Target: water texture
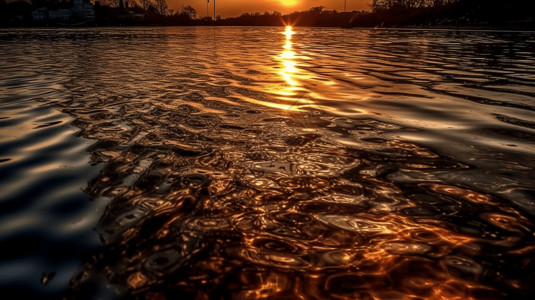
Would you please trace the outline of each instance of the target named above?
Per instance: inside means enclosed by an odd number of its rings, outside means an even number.
[[[302,28],[191,28],[169,28],[0,30],[1,149],[0,154],[0,245],[10,251],[0,259],[0,285],[7,290],[72,298],[176,298],[399,299],[500,299],[535,295],[535,83],[535,33],[527,32],[308,29]]]
[[[86,149],[94,142],[74,135],[80,130],[71,125],[73,118],[58,110],[56,103],[67,99],[71,96],[62,84],[68,81],[53,70],[58,67],[39,63],[39,57],[26,52],[37,46],[29,41],[25,46],[2,41],[0,49],[0,164],[0,289],[10,297],[20,295],[30,299],[54,297],[64,292],[71,278],[79,272],[84,263],[101,244],[96,233],[92,232],[104,210],[105,203],[96,204],[89,201],[90,197],[82,191],[88,181],[98,175],[100,167],[90,164],[90,157]]]

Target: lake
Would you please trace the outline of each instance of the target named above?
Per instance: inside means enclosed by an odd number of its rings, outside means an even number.
[[[489,299],[526,298],[535,292],[535,33],[506,31],[361,29],[268,27],[153,27],[139,28],[0,29],[0,289],[23,297],[93,299],[140,298],[160,299],[171,298],[397,299],[402,298]]]

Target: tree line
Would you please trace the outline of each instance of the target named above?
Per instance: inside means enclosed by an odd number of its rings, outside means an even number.
[[[185,6],[181,11],[174,11],[168,7],[166,0],[96,0],[94,6],[95,16],[94,25],[208,25],[235,26],[279,26],[285,24],[291,24],[297,26],[375,27],[420,26],[459,26],[535,28],[535,0],[376,0],[370,0],[370,9],[366,11],[340,12],[319,6],[306,10],[283,15],[279,12],[245,13],[237,17],[213,20],[209,17],[201,19],[193,7]],[[21,0],[8,3],[4,0],[0,0],[0,24],[9,25],[34,25],[31,12],[37,8],[42,7],[57,9],[72,7],[72,0]]]
[[[356,26],[408,26],[412,25],[435,26],[476,26],[483,27],[487,26],[510,27],[518,26],[531,28],[535,28],[535,1],[515,0],[372,0],[369,13],[352,20],[351,25]]]
[[[197,18],[195,9],[190,6],[185,6],[181,11],[175,11],[169,8],[166,0],[103,0],[95,2],[94,8],[95,12],[95,25],[134,25],[138,26],[143,25],[195,25]]]
[[[348,24],[352,17],[357,12],[348,12],[344,13],[333,10],[327,10],[322,6],[318,6],[304,11],[298,11],[284,15],[276,11],[271,13],[267,12],[261,13],[245,13],[238,17],[229,18],[223,19],[218,22],[219,25],[236,26],[278,26],[286,24],[290,24],[296,26],[312,26],[335,27],[343,26]]]

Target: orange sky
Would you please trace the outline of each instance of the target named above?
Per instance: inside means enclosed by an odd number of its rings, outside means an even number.
[[[270,12],[277,11],[284,14],[296,11],[306,10],[315,6],[323,6],[330,10],[335,9],[339,11],[343,11],[344,5],[344,0],[216,0],[216,13],[223,18],[238,16],[245,12]],[[207,0],[167,0],[168,5],[175,10],[181,10],[182,6],[189,5],[193,6],[197,12],[197,16],[206,17],[207,6],[206,8]],[[368,10],[371,0],[347,0],[347,10]],[[209,12],[212,17],[213,14],[213,0],[210,0],[209,8]]]

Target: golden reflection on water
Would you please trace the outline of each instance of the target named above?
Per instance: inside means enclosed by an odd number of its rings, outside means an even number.
[[[309,104],[310,100],[306,99],[304,90],[300,81],[308,79],[310,76],[306,75],[305,71],[299,68],[298,59],[303,59],[303,57],[299,57],[298,53],[295,51],[292,39],[295,33],[292,26],[286,26],[282,34],[286,37],[283,46],[283,50],[278,57],[275,58],[280,62],[278,74],[283,81],[281,85],[277,86],[274,90],[277,99],[284,101],[285,104],[278,104],[270,103],[269,106],[290,111],[300,111],[299,106]]]
[[[293,78],[298,71],[296,67],[296,62],[295,60],[296,54],[293,50],[293,44],[291,40],[294,33],[291,26],[287,26],[285,31],[283,33],[286,37],[285,43],[283,47],[284,51],[282,52],[281,57],[283,67],[280,73],[281,75],[289,86],[296,86],[300,84]],[[289,95],[293,95],[293,93],[288,93]]]
[[[149,76],[166,80],[140,86],[132,95],[123,95],[123,84],[110,96],[101,91],[99,77],[93,88],[77,90],[77,82],[72,83],[73,95],[60,104],[77,118],[82,136],[100,141],[90,148],[93,162],[109,162],[99,176],[88,183],[87,191],[95,198],[113,197],[99,225],[102,240],[109,247],[87,267],[87,276],[76,280],[79,287],[110,272],[110,279],[140,298],[155,298],[160,287],[170,287],[170,294],[194,291],[199,299],[223,291],[234,298],[399,299],[471,299],[495,293],[492,283],[506,277],[513,293],[529,285],[530,280],[497,273],[507,269],[498,261],[518,263],[510,269],[528,263],[535,248],[530,242],[534,226],[511,206],[481,189],[469,189],[447,177],[458,178],[468,167],[452,158],[443,157],[430,148],[395,137],[407,130],[364,111],[373,101],[363,105],[356,102],[370,98],[401,103],[410,96],[391,93],[395,89],[403,91],[404,86],[384,79],[383,85],[366,73],[379,68],[345,48],[342,57],[335,48],[318,49],[320,41],[308,38],[306,28],[296,34],[290,25],[285,30],[273,29],[264,43],[272,43],[274,36],[278,44],[258,47],[251,63],[234,52],[227,54],[238,64],[227,70],[201,68],[206,74],[186,73],[178,66],[169,73],[170,83],[156,70]],[[281,113],[249,105],[245,101],[279,109],[293,118],[279,118]],[[318,111],[297,120],[312,104]],[[111,74],[113,82],[121,82],[120,74]],[[499,245],[500,258],[490,250]],[[422,103],[413,99],[412,110]],[[337,69],[340,65],[351,77]],[[179,90],[175,82],[185,82]],[[350,118],[359,114],[368,118]],[[86,97],[93,92],[100,97]]]
[[[314,110],[321,110],[348,117],[359,116],[368,112],[362,107],[357,106],[347,107],[338,104],[356,100],[362,101],[370,99],[376,93],[369,89],[367,83],[358,82],[357,86],[363,86],[355,90],[356,85],[344,79],[334,78],[329,75],[331,66],[336,64],[337,60],[329,59],[322,55],[318,56],[309,50],[315,47],[307,41],[306,32],[303,32],[298,41],[295,37],[297,33],[292,26],[286,26],[284,31],[278,31],[277,34],[284,36],[280,50],[275,52],[270,62],[260,65],[261,74],[265,75],[265,81],[259,81],[261,84],[254,88],[255,92],[262,93],[262,98],[255,95],[244,95],[240,93],[234,93],[233,96],[241,100],[251,103],[278,109],[288,112],[300,112]],[[218,99],[218,101],[232,103],[224,99]],[[316,65],[322,67],[310,69]]]
[[[305,107],[309,109],[313,107],[317,109],[329,111],[336,114],[349,115],[361,114],[365,112],[362,108],[354,108],[349,111],[340,111],[337,106],[330,106],[320,105],[316,100],[326,100],[335,102],[349,99],[368,100],[373,93],[364,89],[357,94],[349,93],[346,85],[339,81],[326,77],[322,74],[307,69],[308,63],[322,64],[331,65],[333,62],[329,60],[323,62],[321,57],[309,57],[306,52],[299,51],[296,46],[295,38],[296,32],[292,26],[288,25],[284,31],[280,32],[285,38],[282,48],[282,52],[273,58],[278,62],[276,69],[276,73],[282,81],[274,86],[264,86],[265,90],[271,92],[275,97],[277,101],[248,101],[288,111],[301,112]],[[306,40],[300,39],[296,45],[306,44]],[[311,88],[321,86],[320,88]]]
[[[268,84],[261,87],[261,92],[268,92],[275,97],[269,101],[256,99],[253,97],[239,97],[245,101],[287,111],[300,111],[300,106],[305,105],[309,106],[310,100],[305,99],[305,95],[308,91],[303,86],[301,81],[310,79],[312,75],[307,75],[303,69],[299,68],[298,60],[306,58],[299,54],[294,50],[294,45],[292,38],[295,33],[292,26],[286,26],[284,31],[278,33],[285,36],[282,47],[282,51],[273,57],[276,63],[275,67],[271,66],[265,68],[271,76],[278,77],[274,84]]]

